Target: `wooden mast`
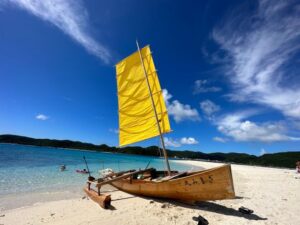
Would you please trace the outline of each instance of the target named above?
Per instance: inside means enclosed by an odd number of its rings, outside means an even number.
[[[165,144],[163,139],[163,135],[161,131],[160,124],[159,126],[159,121],[153,98],[153,96],[149,82],[147,74],[144,63],[139,46],[137,39],[136,41],[137,47],[139,54],[144,73],[146,80],[148,88],[150,95],[150,97],[155,116],[158,129],[161,142],[164,156],[165,161],[167,168],[168,173],[169,177],[171,175],[171,171],[168,159],[167,153],[165,148]]]

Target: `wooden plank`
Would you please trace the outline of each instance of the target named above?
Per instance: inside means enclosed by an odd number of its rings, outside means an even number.
[[[127,173],[137,172],[135,171],[137,170],[129,170],[127,171],[123,171],[114,173],[114,172],[110,174],[109,174],[103,178],[101,179],[105,179],[103,180],[113,177],[111,176],[115,176],[119,177],[124,174]],[[100,183],[102,184],[102,182],[94,181],[89,181],[88,179],[87,183],[88,183],[96,185]],[[141,172],[143,172],[143,170],[138,171]]]
[[[161,182],[166,181],[177,178],[181,176],[183,176],[187,174],[187,172],[180,172],[182,173],[178,173],[172,176],[167,176],[161,179],[160,179],[157,181],[155,182]]]
[[[124,174],[120,176],[110,179],[111,180],[106,180],[102,182],[96,184],[96,187],[101,187],[103,185],[107,184],[111,184],[111,183],[119,180],[124,179],[128,177],[132,176],[136,174],[142,173],[152,170],[152,168],[148,168],[150,169],[135,171],[130,173]]]
[[[93,184],[97,186],[95,187],[101,187],[102,185],[109,184],[115,181],[129,177],[136,174],[142,173],[153,170],[153,168],[149,168],[149,169],[134,171],[135,172],[126,173],[122,175],[116,177],[109,180],[105,180],[101,182],[93,181],[87,181],[87,183]]]

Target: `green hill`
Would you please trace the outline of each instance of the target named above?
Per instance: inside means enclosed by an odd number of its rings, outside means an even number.
[[[250,165],[256,165],[278,167],[295,168],[296,161],[300,160],[300,152],[284,152],[271,154],[267,154],[260,156],[251,155],[243,153],[206,153],[194,151],[181,151],[167,150],[169,157],[183,158],[187,159],[204,160],[217,161]],[[160,156],[159,150],[157,146],[151,146],[145,148],[136,146],[132,146],[121,148],[111,147],[104,144],[98,145],[76,141],[64,140],[38,139],[27,137],[15,135],[0,135],[0,143],[8,143],[39,146],[52,147],[62,148],[79,149],[99,151],[132,154],[152,156]]]

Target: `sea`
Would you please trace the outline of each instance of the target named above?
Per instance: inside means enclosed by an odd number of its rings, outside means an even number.
[[[75,170],[81,170],[87,168],[82,157],[85,157],[92,176],[99,177],[99,170],[110,168],[116,171],[122,171],[132,169],[145,169],[146,166],[155,168],[161,170],[165,170],[163,158],[113,153],[98,152],[83,150],[31,146],[12,144],[0,144],[0,196],[15,194],[24,194],[34,192],[44,192],[65,190],[69,188],[79,187],[82,188],[85,184],[88,174],[78,174]],[[178,160],[170,160],[170,165],[173,170],[181,171],[195,169],[190,166],[178,162]],[[62,172],[60,170],[60,165],[66,165],[66,170]]]

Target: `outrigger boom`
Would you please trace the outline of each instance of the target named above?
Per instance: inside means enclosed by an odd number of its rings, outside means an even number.
[[[98,179],[97,182],[93,180],[88,180],[87,183],[87,187],[83,189],[89,197],[100,205],[102,208],[106,209],[110,207],[111,205],[111,199],[110,195],[100,193],[100,190],[103,185],[110,184],[121,179],[125,179],[136,174],[141,173],[148,171],[153,169],[149,169],[134,171],[130,170],[125,172],[113,173],[109,174],[103,178]],[[97,190],[98,191],[96,191],[90,188],[93,183],[96,186]],[[116,176],[115,178],[111,178],[112,176]]]

